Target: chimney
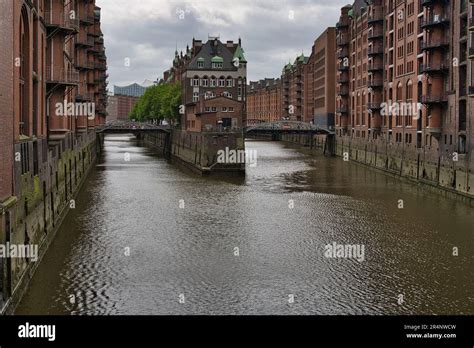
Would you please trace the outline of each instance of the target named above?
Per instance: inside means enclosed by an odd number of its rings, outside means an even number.
[[[234,44],[233,41],[227,41],[226,45],[228,49],[229,48],[233,48]]]

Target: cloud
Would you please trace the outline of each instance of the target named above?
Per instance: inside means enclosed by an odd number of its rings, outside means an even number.
[[[219,35],[223,41],[241,38],[248,62],[248,80],[255,80],[266,77],[278,77],[284,64],[303,52],[308,55],[315,39],[329,26],[334,26],[338,19],[341,7],[346,4],[347,0],[265,0],[143,0],[132,2],[125,0],[97,0],[97,5],[102,8],[102,27],[107,51],[109,71],[109,89],[115,84],[123,85],[135,82],[141,83],[145,79],[158,79],[171,65],[176,47],[184,51],[187,44],[191,45],[193,37],[206,41],[208,35],[214,36]],[[128,67],[125,63],[126,59],[131,63]]]

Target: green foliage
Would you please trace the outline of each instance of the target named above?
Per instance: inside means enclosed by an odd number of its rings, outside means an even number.
[[[129,118],[137,121],[160,120],[164,119],[169,120],[179,121],[179,107],[181,104],[181,87],[179,83],[174,84],[164,84],[153,86],[147,89],[145,93],[138,101],[129,115]]]

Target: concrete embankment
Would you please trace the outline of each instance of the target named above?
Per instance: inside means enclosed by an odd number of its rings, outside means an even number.
[[[53,239],[63,219],[69,210],[75,207],[75,196],[85,181],[90,170],[94,165],[97,155],[101,150],[103,135],[96,135],[95,130],[61,142],[53,151],[46,146],[42,158],[36,160],[31,157],[26,157],[24,163],[16,168],[15,175],[18,195],[9,199],[7,204],[3,204],[2,209],[0,228],[0,240],[2,245],[15,247],[30,251],[26,257],[19,257],[12,255],[0,259],[0,271],[1,277],[0,290],[2,288],[0,308],[2,314],[12,314],[15,308],[28,288],[29,283],[37,267]],[[27,154],[33,151],[27,151],[32,142],[25,142],[22,149],[15,149],[16,153]],[[36,249],[34,258],[30,252]]]

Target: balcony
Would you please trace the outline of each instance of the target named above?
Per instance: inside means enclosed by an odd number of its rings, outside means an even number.
[[[95,69],[102,70],[107,70],[107,68],[106,64],[102,63],[95,63],[94,66]]]
[[[345,76],[341,76],[337,78],[337,83],[340,84],[344,84],[349,82],[349,78]]]
[[[336,28],[339,29],[347,28],[349,25],[348,21],[340,21],[336,24]]]
[[[46,26],[52,29],[57,29],[62,30],[68,32],[77,32],[79,29],[79,19],[72,19],[64,13],[59,13],[56,11],[46,11],[44,18]]]
[[[383,30],[379,29],[373,30],[371,30],[368,35],[368,39],[371,40],[382,38],[383,38],[384,34]]]
[[[368,72],[384,71],[384,67],[383,63],[377,62],[373,62],[368,64]]]
[[[348,108],[347,105],[343,105],[339,106],[336,110],[336,113],[345,114],[349,113],[348,112]]]
[[[442,62],[437,62],[425,64],[420,64],[419,72],[422,73],[428,73],[426,74],[435,73],[442,73],[449,72],[449,68],[450,66],[449,61],[446,61]]]
[[[340,71],[347,71],[349,70],[349,66],[347,65],[346,65],[339,63],[337,66],[337,70]]]
[[[446,94],[442,94],[434,95],[428,94],[430,95],[425,95],[421,96],[421,103],[424,104],[428,105],[435,104],[442,104],[447,103],[447,96]]]
[[[447,15],[443,14],[439,15],[431,15],[427,18],[421,20],[420,27],[423,29],[427,29],[440,25],[444,25],[449,24],[449,19]]]
[[[95,17],[84,14],[85,15],[81,15],[79,19],[81,23],[85,24],[86,25],[90,25],[94,24],[94,18]]]
[[[420,0],[421,5],[426,7],[430,7],[437,3],[445,4],[450,0]]]
[[[375,11],[370,14],[369,13],[368,20],[368,25],[373,24],[377,22],[381,22],[384,20],[384,16],[382,11]]]
[[[373,79],[369,79],[368,83],[368,87],[371,88],[379,88],[383,87],[383,80],[379,78],[371,78]]]
[[[349,45],[349,39],[346,37],[338,37],[336,41],[338,46],[344,46]]]
[[[374,46],[370,46],[368,49],[368,56],[372,56],[376,55],[383,54],[383,46],[381,45],[376,45]]]
[[[56,68],[46,67],[46,84],[66,85],[73,86],[78,85],[79,81],[79,72],[76,71],[66,70],[63,68]]]
[[[431,39],[425,40],[421,42],[421,50],[426,51],[431,50],[444,49],[448,47],[449,45],[449,40],[445,38],[446,39]]]
[[[344,88],[340,88],[337,94],[340,96],[348,96],[349,94],[349,89],[346,87],[342,87]]]
[[[76,36],[76,46],[93,47],[94,45],[94,38],[87,36],[85,32],[81,32],[80,34]]]
[[[342,50],[338,50],[337,54],[337,58],[341,59],[347,57],[348,57],[349,53],[347,48],[343,48]]]
[[[93,62],[89,62],[85,59],[78,59],[76,63],[75,62],[75,67],[80,70],[90,70],[94,69],[94,64]]]
[[[367,109],[373,111],[377,111],[382,109],[382,106],[380,102],[378,103],[372,102],[367,104]]]

